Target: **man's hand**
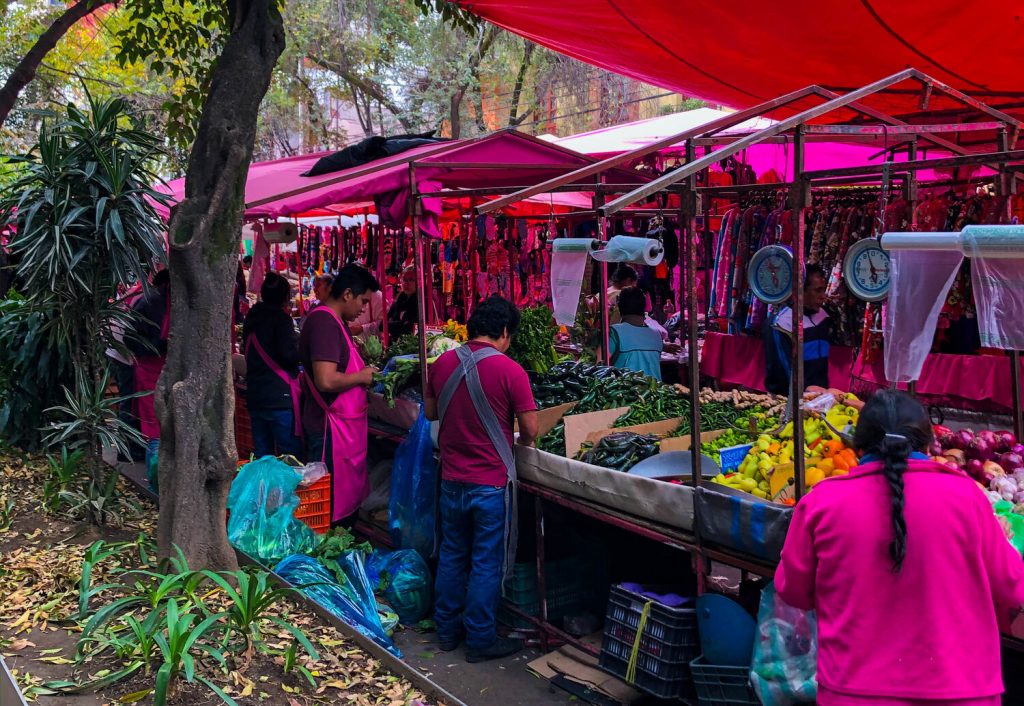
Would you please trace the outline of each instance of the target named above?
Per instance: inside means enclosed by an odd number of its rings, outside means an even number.
[[[358,385],[366,387],[372,386],[373,382],[373,375],[380,371],[374,366],[366,366],[356,374],[356,381]]]
[[[364,329],[362,325],[357,323],[349,323],[349,330],[351,334],[356,336],[361,335]]]

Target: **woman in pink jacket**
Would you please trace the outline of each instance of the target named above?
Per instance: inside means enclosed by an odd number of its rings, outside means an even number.
[[[930,422],[922,406],[905,393],[885,390],[877,392],[863,408],[854,442],[862,457],[861,464],[848,474],[822,482],[796,507],[775,580],[779,596],[792,606],[816,612],[818,623],[818,706],[999,706],[1002,687],[999,629],[1006,629],[1024,604],[1024,563],[1002,532],[987,498],[966,474],[929,460],[923,452],[933,440]]]

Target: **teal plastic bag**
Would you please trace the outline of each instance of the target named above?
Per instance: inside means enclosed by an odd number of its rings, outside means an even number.
[[[814,613],[800,610],[785,603],[777,594],[773,583],[762,592],[758,616],[758,622],[750,680],[763,706],[788,706],[815,702],[817,690],[817,628]]]
[[[428,566],[416,550],[405,549],[388,553],[384,552],[375,552],[367,558],[366,569],[370,582],[396,612],[401,623],[407,625],[413,625],[426,618],[430,611],[432,603],[432,577]]]
[[[389,503],[389,529],[393,546],[403,549],[415,549],[426,561],[435,556],[438,545],[437,512],[439,501],[439,474],[435,459],[430,425],[421,406],[418,419],[395,453],[391,481],[391,491]]]
[[[372,585],[366,574],[361,551],[348,551],[337,560],[343,574],[336,577],[322,564],[311,557],[303,555],[288,556],[276,566],[275,573],[293,585],[300,587],[301,592],[311,598],[359,632],[401,659],[402,654],[388,635],[388,630],[382,623],[377,602],[373,594]]]
[[[302,478],[293,468],[275,458],[268,456],[244,465],[230,488],[227,504],[230,515],[228,526],[228,538],[233,546],[266,564],[272,564],[291,554],[312,552],[318,542],[315,533],[293,515],[300,502],[295,491]]]

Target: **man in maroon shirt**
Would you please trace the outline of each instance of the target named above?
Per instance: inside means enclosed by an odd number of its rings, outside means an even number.
[[[455,650],[465,633],[468,662],[477,662],[509,656],[521,648],[520,642],[496,636],[496,613],[501,587],[514,559],[514,517],[515,469],[512,446],[514,423],[519,420],[519,444],[533,445],[538,429],[536,406],[527,374],[519,365],[504,355],[520,322],[520,314],[511,302],[495,296],[479,304],[468,320],[469,341],[465,345],[442,355],[432,366],[424,407],[429,420],[440,420],[439,440],[442,466],[441,515],[442,540],[436,583],[436,622],[442,651]]]

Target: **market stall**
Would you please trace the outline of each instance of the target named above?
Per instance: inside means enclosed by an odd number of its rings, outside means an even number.
[[[992,188],[983,195],[988,223],[1009,222],[1011,175],[1024,160],[1024,152],[1012,149],[1020,124],[1010,116],[978,103],[914,70],[909,70],[842,96],[815,87],[796,92],[696,130],[687,131],[579,171],[576,176],[594,176],[601,168],[641,159],[675,141],[684,143],[685,164],[631,193],[598,207],[601,223],[598,233],[611,234],[611,224],[628,205],[652,199],[665,189],[679,195],[684,282],[689,350],[698,350],[696,276],[701,215],[706,215],[712,198],[742,200],[767,191],[782,204],[780,229],[791,254],[785,286],[770,294],[776,303],[794,296],[794,309],[802,310],[803,266],[819,247],[836,247],[816,232],[813,215],[827,212],[829,198],[856,198],[855,207],[877,204],[864,226],[876,238],[894,221],[896,229],[911,230],[926,224],[919,207],[930,200],[919,178],[928,170],[961,170],[969,184],[990,183]],[[631,409],[614,408],[603,414],[590,389],[571,411],[561,410],[564,439],[544,437],[536,450],[520,453],[521,487],[536,497],[537,511],[559,506],[690,553],[699,574],[706,577],[713,561],[769,575],[785,535],[790,505],[828,476],[845,473],[856,462],[845,436],[855,424],[859,400],[850,394],[851,375],[838,376],[832,390],[813,390],[805,397],[802,376],[802,324],[795,330],[793,390],[787,415],[792,421],[756,431],[747,425],[747,439],[724,450],[714,446],[714,437],[729,431],[704,418],[706,405],[695,399],[684,412],[661,399],[662,418],[672,429],[633,429],[639,438],[621,436]],[[597,470],[587,461],[612,459],[614,468],[624,457],[642,464],[656,439],[663,452],[682,427],[691,438],[700,438],[709,456],[718,453],[722,473],[701,483],[701,454],[690,453],[687,467],[675,467],[693,494],[674,503],[679,510],[667,518],[648,495],[645,478],[610,479],[622,470]],[[963,102],[976,122],[945,123],[922,116],[920,125],[909,125],[870,106],[873,94],[910,81]],[[698,176],[721,161],[760,144],[787,142],[793,164],[785,183],[702,186]],[[806,171],[803,146],[810,139],[855,139],[885,149],[897,144],[888,131],[899,135],[900,160]],[[811,98],[822,103],[754,133],[730,136],[717,134],[732,125]],[[1020,419],[1020,382],[1012,367],[1020,364],[1014,352],[1007,357],[991,357],[982,364],[1003,363],[1004,394]],[[995,452],[972,435],[956,444],[979,447],[964,459],[978,473]],[[853,240],[828,265],[853,291],[857,271],[843,266]],[[817,125],[833,111],[854,109],[862,116],[857,124]],[[1022,432],[1019,428],[999,441],[1007,468],[1017,468],[1013,449]],[[577,457],[577,440],[613,439],[603,455],[592,449]],[[542,612],[535,624],[551,639],[570,639]],[[556,178],[507,198],[522,198],[559,185]],[[688,387],[698,389],[699,369],[692,365]],[[538,552],[545,543],[543,521],[537,521]],[[538,559],[537,585],[544,585],[545,561]],[[841,365],[863,372],[849,353]],[[861,308],[861,321],[871,322],[864,308],[882,308],[870,301]],[[900,200],[907,217],[890,221]],[[940,188],[946,189],[960,176],[943,175]],[[959,145],[959,134],[971,134],[971,149]],[[477,208],[481,212],[502,206],[500,199]],[[753,257],[733,271],[752,272]],[[1007,484],[993,494],[1016,496]],[[660,498],[679,492],[674,488],[662,491]],[[685,423],[665,417],[682,413]],[[749,363],[757,352],[740,354]],[[645,407],[646,397],[633,393]],[[610,435],[602,428],[617,427]]]

